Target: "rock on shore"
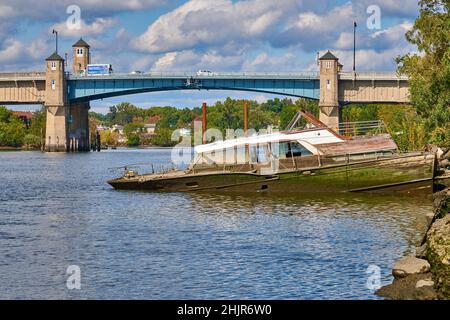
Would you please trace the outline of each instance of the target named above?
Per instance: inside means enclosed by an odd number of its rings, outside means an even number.
[[[393,270],[394,280],[392,284],[383,287],[376,292],[377,295],[385,297],[389,299],[415,300],[450,299],[450,187],[434,195],[434,216],[429,222],[430,226],[426,234],[424,243],[416,249],[416,257],[403,257],[394,265]]]
[[[427,260],[421,259],[414,257],[410,256],[406,256],[399,260],[394,266],[392,273],[395,278],[403,278],[409,275],[416,274],[428,273],[430,269],[430,265]]]
[[[431,271],[435,282],[435,286],[440,298],[450,298],[450,214],[447,214],[446,216],[434,222],[427,234],[427,258],[431,265]]]

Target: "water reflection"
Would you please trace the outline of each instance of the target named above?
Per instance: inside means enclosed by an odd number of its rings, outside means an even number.
[[[151,299],[206,298],[305,299],[338,298],[342,299],[375,298],[365,286],[367,265],[378,264],[382,271],[382,283],[391,282],[390,268],[397,257],[412,251],[425,227],[424,215],[431,210],[431,200],[421,197],[398,197],[360,194],[275,196],[259,194],[250,195],[122,192],[111,189],[105,182],[112,176],[108,168],[132,163],[151,162],[158,164],[166,163],[170,156],[170,150],[131,150],[69,155],[26,152],[0,153],[0,255],[0,298],[136,298]],[[82,290],[69,291],[66,287],[66,267],[71,264],[79,265],[82,273]]]

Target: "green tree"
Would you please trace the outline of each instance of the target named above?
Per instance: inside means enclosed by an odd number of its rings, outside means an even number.
[[[0,122],[0,146],[7,146],[18,147],[22,146],[24,137],[26,133],[26,128],[22,121],[15,116],[10,117],[8,122]]]
[[[42,137],[32,134],[28,133],[23,138],[23,144],[29,149],[33,149],[41,147]]]
[[[132,136],[140,133],[144,127],[142,123],[129,123],[124,126],[124,134],[127,138],[128,139]]]
[[[0,106],[0,122],[5,122],[3,123],[9,122],[10,118],[13,116],[13,112],[5,107],[6,106]]]
[[[117,146],[118,144],[119,134],[116,132],[112,132],[107,130],[103,130],[99,132],[102,146],[103,145],[110,145]]]
[[[130,146],[138,146],[140,142],[140,138],[138,134],[135,133],[128,136],[127,141],[127,145]]]
[[[174,146],[177,142],[171,140],[173,130],[166,128],[162,127],[164,128],[157,128],[156,132],[154,137],[152,137],[151,142],[152,144],[160,146]]]
[[[42,141],[45,137],[46,119],[46,108],[43,106],[42,108],[38,110],[33,112],[33,116],[31,120],[31,124],[28,131],[29,134],[36,136],[41,138],[40,143],[35,147],[39,147]]]
[[[397,58],[399,72],[409,76],[410,94],[411,101],[417,112],[425,120],[426,138],[428,142],[446,145],[450,144],[450,63],[450,24],[449,11],[450,1],[446,0],[419,0],[420,13],[411,30],[406,33],[406,37],[409,42],[417,46],[420,54],[408,54]]]

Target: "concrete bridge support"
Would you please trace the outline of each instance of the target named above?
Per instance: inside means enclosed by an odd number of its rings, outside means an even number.
[[[67,126],[68,108],[67,106],[47,106],[46,108],[47,110],[45,147],[45,151],[50,152],[64,152],[68,151],[68,130]]]
[[[90,151],[89,134],[89,128],[88,111],[90,107],[88,103],[76,103],[74,104],[70,104],[69,111],[69,147],[69,151],[75,152],[78,151]]]
[[[68,151],[68,130],[67,121],[69,113],[69,110],[66,93],[67,89],[64,65],[64,60],[56,52],[46,59],[46,98],[45,105],[47,109],[47,113],[45,141],[45,151],[52,152],[64,152]]]
[[[46,135],[45,144],[45,151],[52,152],[67,152],[90,151],[89,136],[89,122],[88,118],[89,102],[81,103],[74,103],[70,104],[67,97],[67,82],[65,70],[65,61],[56,52],[46,59],[45,88],[46,96],[45,105],[47,109]],[[81,38],[74,46],[74,62],[73,71],[79,72],[87,66],[89,54],[89,47]]]
[[[330,128],[336,131],[337,132],[339,132],[339,124],[341,117],[341,111],[339,105],[337,106],[320,106],[320,111],[319,120],[325,124]]]
[[[320,115],[319,119],[326,125],[332,129],[338,132],[340,119],[340,114],[338,96],[338,74],[341,70],[342,66],[338,61],[338,58],[333,55],[329,50],[328,52],[319,59],[320,79],[320,99],[319,103],[320,111]]]

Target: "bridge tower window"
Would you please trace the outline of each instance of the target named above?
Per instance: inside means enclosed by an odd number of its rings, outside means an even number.
[[[77,56],[82,56],[83,54],[83,48],[77,48],[76,52],[77,54]]]
[[[326,69],[331,69],[332,67],[332,61],[326,61]]]
[[[57,62],[53,61],[51,63],[51,70],[56,70],[56,63]]]
[[[329,79],[327,79],[326,82],[326,86],[327,90],[330,90],[331,86],[331,83]]]
[[[51,81],[51,86],[52,90],[55,90],[56,88],[56,81],[54,80]]]

